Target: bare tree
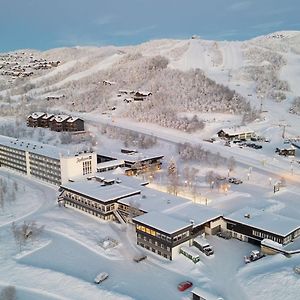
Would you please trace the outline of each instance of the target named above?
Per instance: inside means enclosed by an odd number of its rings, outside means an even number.
[[[168,188],[170,193],[174,193],[176,195],[178,191],[179,181],[178,171],[176,163],[173,158],[169,163],[167,170],[167,174],[169,182],[169,184]]]
[[[0,299],[3,300],[16,300],[17,298],[16,294],[16,290],[14,286],[6,286],[8,287],[4,287],[2,291],[1,290]]]
[[[35,221],[25,221],[20,225],[16,225],[13,221],[12,226],[12,230],[15,241],[19,247],[20,251],[22,250],[22,246],[27,245],[25,244],[29,241],[33,241],[42,234],[42,233],[44,229],[44,225],[40,226],[37,225]]]
[[[235,169],[236,165],[236,159],[235,161],[234,157],[231,156],[228,160],[227,162],[228,170],[228,177],[230,176],[230,172],[231,172]]]

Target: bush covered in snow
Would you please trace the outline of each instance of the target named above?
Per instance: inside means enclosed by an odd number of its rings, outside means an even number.
[[[183,143],[185,144],[179,144],[178,149],[179,156],[182,160],[186,161],[190,160],[197,161],[204,163],[208,165],[212,165],[216,167],[220,165],[226,165],[227,161],[227,159],[221,156],[219,153],[215,154],[207,150],[203,149],[201,145],[192,145],[188,143]]]

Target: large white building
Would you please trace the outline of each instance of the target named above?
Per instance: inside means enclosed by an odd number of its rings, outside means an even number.
[[[42,144],[37,142],[17,139],[0,135],[0,167],[8,168],[28,176],[37,178],[37,179],[48,182],[55,185],[60,185],[70,181],[93,175],[96,173],[97,165],[97,157],[96,153],[87,152],[75,153],[70,154],[69,151],[53,146]]]

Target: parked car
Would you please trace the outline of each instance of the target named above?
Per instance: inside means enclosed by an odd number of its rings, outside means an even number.
[[[244,260],[246,264],[257,260],[263,258],[265,255],[260,252],[261,251],[256,250],[252,250],[249,256],[245,256],[244,259]]]
[[[228,181],[229,183],[238,184],[242,184],[243,182],[243,181],[234,177],[230,177],[229,179],[228,177]]]
[[[108,273],[104,272],[99,273],[95,278],[94,281],[97,285],[98,284],[102,282],[108,278],[109,277]]]
[[[184,291],[193,286],[193,283],[190,281],[186,281],[179,283],[177,287],[179,291]]]
[[[217,233],[217,236],[225,239],[230,239],[231,237],[231,236],[230,232],[225,231],[221,231]]]
[[[142,254],[140,255],[136,255],[133,259],[134,261],[138,263],[139,262],[146,259],[148,257],[146,255]]]

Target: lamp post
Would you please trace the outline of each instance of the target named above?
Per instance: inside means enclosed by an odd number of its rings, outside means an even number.
[[[272,183],[272,179],[273,178],[269,177],[269,182],[270,186]]]
[[[247,174],[248,182],[250,178],[250,173]]]

